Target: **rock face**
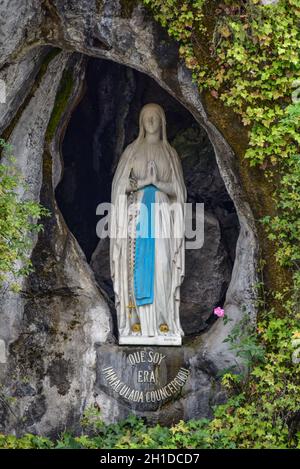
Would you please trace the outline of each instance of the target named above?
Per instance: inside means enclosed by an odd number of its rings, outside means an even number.
[[[133,411],[155,421],[169,423],[182,418],[210,416],[212,405],[225,399],[219,384],[218,371],[236,365],[236,359],[224,339],[240,319],[244,308],[254,321],[257,250],[256,232],[252,213],[240,186],[230,145],[210,122],[190,75],[178,58],[177,47],[153,21],[141,5],[131,8],[118,1],[55,0],[44,2],[29,0],[22,2],[16,0],[0,4],[1,17],[5,19],[0,32],[0,76],[7,84],[7,104],[0,104],[0,132],[13,145],[17,163],[28,184],[28,192],[19,195],[39,200],[51,210],[51,216],[45,220],[45,229],[35,241],[32,258],[35,271],[23,281],[21,293],[2,292],[0,315],[0,339],[1,431],[55,433],[66,427],[77,430],[84,409],[91,405],[99,406],[106,421],[115,421]],[[171,122],[171,139],[178,149],[189,147],[189,152],[181,155],[190,200],[204,202],[206,210],[206,235],[203,250],[187,254],[188,275],[182,289],[182,314],[188,336],[180,349],[154,348],[152,352],[166,355],[160,366],[140,365],[132,371],[128,356],[138,350],[116,346],[114,336],[114,313],[108,273],[107,250],[89,230],[94,225],[94,208],[91,218],[85,216],[82,189],[90,170],[94,180],[89,189],[88,206],[95,195],[97,183],[105,181],[98,196],[106,198],[116,162],[125,144],[132,140],[136,129],[125,118],[137,112],[144,99],[148,100],[155,86],[127,66],[152,78],[180,107],[179,117],[185,116],[187,125],[183,128],[176,117]],[[118,392],[117,383],[108,383],[105,368],[113,367],[119,380],[128,378],[133,388],[145,391],[174,380],[181,367],[189,371],[188,378],[182,389],[171,383],[172,396],[162,402],[138,407]],[[87,126],[77,120],[79,107],[73,112],[82,96],[96,93],[104,111],[97,121],[97,106],[84,109]],[[222,302],[230,320],[226,325],[220,320],[211,321],[211,306]],[[102,67],[98,87],[83,81],[86,67]],[[79,162],[80,142],[88,142],[86,164]],[[94,125],[92,141],[85,132],[90,123]],[[155,371],[155,387],[149,377],[144,371]],[[73,141],[76,148],[73,156],[68,142]],[[86,56],[92,56],[102,61],[87,61]],[[113,61],[117,71],[102,59]],[[150,348],[138,349],[149,356]],[[57,207],[56,196],[67,223]],[[143,96],[145,85],[150,95]],[[164,97],[161,91],[152,98]],[[70,210],[73,201],[75,213]],[[75,138],[76,125],[79,138]],[[93,270],[88,263],[91,257]]]
[[[195,334],[208,327],[207,320],[211,318],[214,306],[223,304],[226,291],[229,285],[239,227],[234,205],[227,192],[219,171],[212,146],[206,133],[186,110],[151,78],[127,67],[99,59],[88,59],[85,76],[86,92],[73,114],[67,128],[62,147],[62,153],[64,161],[64,173],[55,193],[59,206],[70,229],[75,236],[88,259],[100,286],[108,295],[115,324],[114,297],[109,265],[109,239],[98,240],[95,231],[97,221],[96,210],[98,203],[110,201],[111,184],[116,164],[123,148],[137,136],[139,111],[146,102],[156,101],[164,107],[167,116],[169,139],[181,157],[189,202],[205,203],[205,222],[204,245],[202,249],[186,250],[186,276],[181,292],[181,315],[183,327],[186,334]]]
[[[103,417],[107,420],[126,417],[131,413],[145,417],[152,425],[158,422],[168,425],[173,424],[182,419],[189,419],[207,417],[212,416],[212,407],[225,401],[225,394],[216,378],[216,371],[195,352],[195,344],[191,340],[186,342],[184,347],[142,347],[124,347],[102,345],[97,347],[97,368],[95,390],[95,399],[101,410]],[[115,372],[120,382],[113,380]]]

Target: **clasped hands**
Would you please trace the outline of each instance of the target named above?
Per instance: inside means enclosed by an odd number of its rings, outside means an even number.
[[[152,160],[148,162],[147,169],[147,175],[145,179],[143,180],[143,184],[146,186],[151,184],[155,185],[158,179],[157,174],[157,168],[155,162]]]
[[[132,186],[137,185],[137,189],[153,184],[154,186],[158,181],[157,172],[157,168],[155,162],[152,160],[148,162],[147,167],[147,172],[146,177],[147,178],[138,180],[132,176],[132,172],[129,179]]]

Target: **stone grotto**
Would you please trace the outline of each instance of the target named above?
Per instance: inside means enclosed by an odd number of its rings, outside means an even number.
[[[31,255],[34,271],[26,278],[20,279],[20,292],[2,291],[0,300],[0,432],[56,434],[66,428],[79,431],[84,410],[92,406],[98,409],[104,422],[115,422],[133,413],[144,417],[150,422],[168,424],[184,419],[210,417],[213,405],[224,401],[226,396],[220,385],[220,374],[224,369],[241,367],[225,339],[245,312],[255,322],[258,245],[254,217],[241,185],[231,145],[213,123],[189,72],[179,58],[177,46],[153,20],[139,3],[129,8],[119,1],[26,1],[14,19],[2,27],[3,44],[0,59],[0,77],[7,85],[7,100],[0,107],[0,136],[12,144],[16,162],[28,186],[22,197],[36,199],[52,212],[43,220],[44,230],[35,238]],[[189,203],[204,203],[204,243],[201,249],[186,250],[186,273],[181,289],[180,317],[185,335],[181,347],[118,346],[117,321],[109,262],[109,239],[98,239],[96,232],[98,203],[110,201],[112,179],[122,151],[138,135],[138,116],[143,105],[152,102],[160,104],[166,112],[168,140],[180,155]],[[218,306],[223,307],[229,320],[225,323],[212,312]],[[4,2],[10,15],[13,2]]]

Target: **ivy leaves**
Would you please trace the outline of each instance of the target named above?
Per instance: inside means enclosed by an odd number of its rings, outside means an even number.
[[[34,233],[38,233],[42,229],[42,225],[36,222],[40,217],[48,215],[48,211],[36,202],[29,200],[22,200],[18,194],[18,189],[25,186],[21,176],[16,169],[13,162],[13,157],[10,156],[10,164],[0,164],[0,288],[8,281],[10,288],[16,291],[19,287],[16,279],[22,275],[26,275],[31,271],[32,267],[28,254],[32,246]],[[11,147],[2,139],[0,139],[0,147],[4,149],[11,155]]]
[[[215,409],[215,417],[209,425],[208,443],[215,448],[264,448],[297,446],[297,438],[289,431],[289,425],[299,408],[296,390],[299,389],[300,376],[299,367],[292,365],[292,328],[299,329],[300,287],[300,79],[300,0],[283,0],[264,6],[259,0],[249,0],[245,2],[226,0],[219,2],[215,10],[213,32],[210,19],[203,13],[210,3],[206,0],[198,3],[182,0],[167,2],[163,0],[144,0],[155,13],[155,17],[179,43],[179,51],[200,90],[208,90],[214,99],[218,99],[240,116],[249,136],[248,147],[244,155],[250,166],[258,166],[268,181],[273,181],[277,189],[273,195],[276,207],[276,214],[266,213],[262,220],[268,237],[276,246],[276,261],[294,273],[290,290],[278,291],[273,294],[282,304],[282,310],[289,312],[286,319],[273,318],[283,311],[271,311],[265,323],[258,325],[259,345],[254,334],[240,336],[236,328],[227,339],[241,358],[248,360],[253,357],[263,362],[256,365],[245,384],[230,372],[223,376],[223,386],[235,391],[227,403]],[[180,17],[182,10],[193,12],[189,16],[188,33]],[[207,41],[206,54],[198,51],[204,36]],[[168,7],[167,18],[164,9],[167,3]],[[265,361],[261,360],[265,350]]]

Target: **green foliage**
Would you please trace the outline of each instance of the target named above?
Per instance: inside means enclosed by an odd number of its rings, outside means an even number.
[[[214,98],[218,99],[237,113],[248,130],[249,143],[245,156],[250,165],[259,165],[269,181],[274,179],[277,189],[274,197],[278,215],[274,216],[269,214],[262,220],[268,230],[269,237],[278,246],[277,259],[280,264],[293,269],[294,275],[294,288],[290,295],[299,304],[296,293],[300,286],[299,272],[300,258],[300,205],[299,198],[300,176],[299,168],[300,118],[300,65],[299,54],[300,32],[300,0],[279,0],[276,4],[264,5],[258,0],[249,0],[242,2],[227,0],[218,2],[178,0],[143,0],[151,10],[156,20],[166,27],[170,36],[179,41],[179,51],[187,66],[192,70],[194,79],[201,90],[208,90]],[[206,15],[214,16],[213,27],[210,19],[204,14],[212,3],[216,7]],[[203,37],[208,45],[203,51]]]
[[[300,341],[299,293],[300,289],[300,153],[299,149],[300,105],[299,101],[300,77],[299,45],[300,35],[300,0],[280,0],[275,4],[262,6],[260,0],[247,0],[240,2],[233,0],[214,1],[206,0],[143,0],[155,17],[179,43],[179,51],[199,87],[235,111],[248,131],[249,143],[245,156],[251,166],[259,166],[267,180],[275,183],[277,188],[274,195],[277,211],[275,215],[267,213],[262,220],[269,238],[277,247],[276,262],[293,271],[293,284],[290,290],[274,292],[281,304],[286,318],[279,318],[276,311],[265,312],[255,331],[245,315],[226,339],[239,358],[246,364],[249,371],[246,376],[223,370],[222,383],[228,394],[228,401],[214,409],[214,419],[182,422],[169,428],[158,425],[150,427],[142,420],[132,416],[119,424],[105,425],[98,411],[89,408],[82,420],[82,425],[88,435],[75,436],[65,433],[55,442],[32,435],[26,435],[22,438],[0,435],[0,447],[121,448],[300,448],[300,432],[298,392],[300,383],[300,367],[297,360]],[[70,88],[66,79],[62,101],[68,96]]]
[[[300,58],[299,54],[300,32],[300,0],[279,0],[276,4],[264,5],[258,0],[248,0],[241,2],[233,0],[192,2],[185,0],[144,0],[156,18],[179,43],[179,51],[200,90],[207,92],[233,110],[239,117],[248,132],[248,147],[244,155],[251,166],[259,166],[267,181],[272,183],[277,188],[273,196],[277,213],[266,213],[262,220],[268,237],[277,246],[276,262],[293,272],[293,283],[289,289],[274,292],[275,298],[281,302],[282,310],[264,313],[265,319],[258,329],[258,335],[242,324],[241,330],[234,328],[227,340],[240,358],[247,362],[250,373],[246,380],[230,373],[223,374],[223,385],[233,393],[227,404],[216,409],[215,417],[208,426],[210,434],[209,443],[212,447],[261,447],[297,447],[297,388],[299,389],[299,364],[292,362],[293,331],[299,329],[300,279],[300,158],[299,152],[300,134]],[[287,319],[273,319],[283,312]]]
[[[31,200],[22,200],[19,194],[20,190],[25,191],[26,187],[21,176],[14,166],[14,160],[11,154],[11,147],[4,140],[0,139],[0,146],[6,151],[9,163],[7,164],[0,164],[0,287],[4,285],[8,279],[11,289],[18,289],[17,278],[21,276],[26,275],[31,271],[32,267],[28,254],[32,246],[33,239],[33,235],[43,229],[41,224],[36,223],[39,218],[48,214],[47,210],[37,203]]]
[[[17,439],[13,436],[0,435],[0,448],[65,448],[138,449],[211,448],[215,449],[226,448],[300,448],[299,403],[298,393],[300,381],[300,366],[295,361],[295,352],[300,344],[300,315],[294,318],[278,319],[267,319],[261,323],[257,329],[257,334],[260,340],[260,346],[264,351],[264,356],[256,356],[249,374],[247,378],[227,372],[222,376],[222,383],[228,394],[228,400],[226,404],[215,407],[213,419],[191,420],[187,422],[181,421],[175,425],[168,427],[157,425],[148,427],[142,419],[132,416],[116,424],[105,425],[101,419],[101,413],[95,408],[87,409],[82,420],[83,434],[76,437],[66,432],[56,441],[30,435]],[[240,333],[235,332],[229,341],[233,344],[243,337],[245,325],[242,319]],[[244,346],[240,344],[241,351]]]
[[[299,311],[300,271],[300,168],[299,144],[300,140],[300,65],[299,54],[300,32],[300,0],[279,0],[276,4],[264,5],[258,0],[249,0],[242,2],[231,0],[217,2],[177,0],[143,0],[153,13],[156,20],[166,27],[170,35],[179,41],[179,51],[187,66],[192,70],[194,79],[201,90],[209,91],[214,98],[219,100],[235,111],[248,131],[249,141],[245,156],[250,165],[259,165],[268,181],[273,181],[275,187],[274,200],[277,211],[276,215],[267,213],[261,221],[265,226],[269,239],[275,243],[277,248],[276,258],[279,264],[293,271],[294,284],[288,292],[276,292],[276,297],[289,298],[283,309]],[[206,51],[202,45],[206,42]]]
[[[205,0],[193,0],[180,2],[176,0],[168,0],[164,1],[158,0],[144,0],[144,3],[153,9],[155,19],[160,22],[163,26],[167,28],[169,35],[174,37],[177,40],[188,41],[191,37],[193,26],[202,29],[202,21],[203,17],[202,8]]]
[[[91,435],[74,436],[68,433],[64,433],[56,442],[52,441],[47,438],[43,438],[27,434],[20,438],[10,435],[8,436],[0,435],[0,448],[50,448],[61,449],[65,448],[72,449],[109,449],[113,448],[120,449],[148,449],[201,448],[210,447],[206,440],[209,435],[207,427],[208,420],[204,419],[198,421],[192,420],[186,423],[182,421],[170,428],[157,425],[153,427],[147,426],[143,420],[134,416],[130,416],[125,420],[117,424],[105,425],[99,420],[98,430]]]
[[[231,443],[237,448],[278,448],[299,447],[299,433],[297,436],[297,417],[299,408],[297,394],[300,382],[300,369],[298,364],[293,362],[294,343],[293,338],[299,335],[300,322],[299,317],[291,319],[273,319],[261,323],[258,329],[261,344],[265,347],[265,360],[253,368],[246,382],[240,388],[240,393],[236,395],[234,386],[227,380],[224,384],[234,392],[226,404],[217,408],[215,412],[215,417],[211,424],[213,429],[218,430],[220,443],[226,447]]]
[[[224,341],[230,343],[230,348],[241,361],[245,368],[249,370],[253,364],[260,361],[264,361],[265,350],[262,344],[258,340],[257,334],[253,324],[251,323],[250,316],[246,311],[242,318],[232,329],[230,333]],[[224,321],[225,325],[227,321],[225,316]]]
[[[232,345],[239,344],[240,357],[249,364],[249,350],[252,358],[247,377],[227,372],[222,376],[222,383],[228,394],[228,401],[223,405],[215,406],[213,420],[206,419],[183,421],[170,427],[158,425],[148,426],[142,419],[132,416],[115,424],[106,425],[101,419],[101,413],[95,408],[87,409],[82,419],[83,434],[76,437],[66,432],[56,441],[27,434],[20,438],[9,435],[0,435],[0,448],[65,448],[138,449],[211,448],[215,449],[226,448],[300,448],[300,432],[298,391],[300,383],[300,369],[298,361],[298,355],[300,351],[300,315],[289,318],[266,318],[257,328],[257,337],[252,336],[251,340],[244,343],[245,331],[250,325],[243,318],[239,328],[235,328],[229,339]],[[259,347],[259,355],[256,348]]]
[[[100,411],[95,408],[87,409],[81,421],[83,432],[79,437],[66,432],[56,441],[27,434],[20,438],[9,435],[0,435],[0,448],[63,448],[140,449],[210,448],[214,449],[245,448],[300,448],[300,439],[299,402],[298,393],[300,382],[300,369],[298,356],[300,352],[300,315],[285,319],[275,318],[270,314],[257,328],[255,337],[251,325],[250,339],[244,340],[250,323],[243,318],[228,339],[232,346],[236,347],[240,357],[249,365],[249,372],[247,376],[225,372],[222,377],[222,384],[228,394],[227,403],[214,407],[214,416],[212,420],[205,419],[182,421],[170,427],[158,425],[150,426],[141,419],[133,415],[119,423],[107,425],[102,421]]]
[[[0,434],[0,449],[50,449],[55,445],[50,439],[43,437],[38,436],[31,434],[25,434],[22,438],[18,438],[13,435],[4,435]]]
[[[299,423],[298,419],[299,409],[297,393],[300,382],[300,368],[298,363],[295,359],[300,345],[300,315],[287,319],[272,318],[273,312],[260,323],[255,334],[253,330],[247,331],[250,322],[243,318],[240,323],[240,328],[236,326],[226,340],[233,344],[238,356],[247,364],[249,372],[246,377],[228,372],[223,375],[222,384],[229,394],[227,403],[215,408],[213,420],[208,423],[209,435],[209,443],[212,448],[292,448],[299,447]]]

